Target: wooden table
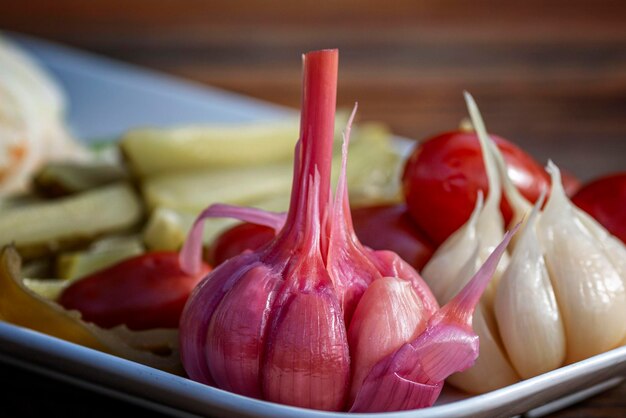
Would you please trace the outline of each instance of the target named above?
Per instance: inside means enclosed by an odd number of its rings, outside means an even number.
[[[297,108],[300,95],[300,53],[325,46],[341,48],[339,106],[350,107],[357,99],[360,105],[359,118],[387,122],[397,134],[419,139],[455,127],[466,114],[461,92],[466,89],[475,95],[490,130],[512,139],[544,163],[548,158],[585,179],[612,171],[626,170],[626,1],[528,0],[515,7],[496,0],[475,0],[467,2],[425,0],[321,2],[235,1],[113,0],[97,2],[75,0],[0,2],[0,27],[37,35],[134,63]],[[626,384],[554,415],[560,417],[626,415]],[[19,371],[8,372],[29,394],[38,392],[50,395],[50,401],[41,404],[45,410],[54,409],[65,396],[75,403],[78,397],[68,388],[44,380],[18,379]],[[131,407],[81,392],[79,404],[94,402],[103,414]],[[35,403],[28,403],[24,413],[39,406]]]

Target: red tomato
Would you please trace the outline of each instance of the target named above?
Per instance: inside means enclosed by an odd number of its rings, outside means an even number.
[[[141,255],[121,262],[115,265],[92,274],[70,285],[61,295],[58,302],[66,308],[80,311],[84,319],[106,328],[124,324],[131,329],[139,330],[155,328],[178,328],[179,319],[185,304],[191,292],[198,283],[210,271],[210,267],[203,263],[201,272],[194,276],[189,276],[180,269],[177,252],[155,252]]]
[[[363,244],[375,250],[390,250],[396,253],[419,271],[427,263],[434,251],[434,246],[417,227],[411,218],[404,204],[395,205],[364,207],[351,210],[356,235]]]
[[[374,249],[386,249],[396,252],[405,260],[419,270],[428,260],[434,251],[434,247],[412,221],[406,210],[406,205],[392,205],[388,206],[365,207],[352,210],[353,223],[356,234],[364,245]],[[213,265],[218,265],[230,258],[241,253],[246,250],[256,250],[276,236],[273,228],[247,223],[243,223],[229,229],[220,235],[211,246],[208,258]]]
[[[621,172],[594,180],[581,188],[572,199],[575,204],[593,217],[609,231],[623,242],[626,243],[626,172]]]
[[[581,181],[571,173],[564,169],[560,169],[563,187],[567,196],[571,198],[573,196],[578,192],[582,186]]]
[[[273,228],[265,226],[248,223],[242,223],[231,228],[222,233],[210,246],[208,257],[212,265],[216,266],[232,257],[240,254],[246,250],[256,250],[276,236]]]
[[[413,152],[406,164],[403,175],[403,183],[404,193],[408,208],[416,224],[439,246],[446,238],[466,222],[475,204],[478,189],[488,194],[488,184],[478,138],[474,132],[455,131],[441,134],[420,144]],[[549,177],[543,168],[522,150],[505,139],[492,135],[491,137],[496,143],[508,165],[508,172],[513,182],[524,196],[533,202],[538,198],[543,188],[549,186]],[[508,203],[504,202],[501,206],[505,219],[510,220],[511,212]]]

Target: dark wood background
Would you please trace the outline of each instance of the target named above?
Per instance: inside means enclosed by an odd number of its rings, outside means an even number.
[[[466,113],[461,93],[465,88],[474,94],[491,130],[519,143],[543,162],[550,158],[584,178],[626,168],[626,1],[528,0],[523,2],[424,0],[265,1],[123,0],[94,1],[59,0],[51,1],[0,1],[0,28],[26,32],[138,64],[294,107],[299,106],[300,53],[314,48],[339,47],[341,51],[339,103],[346,107],[359,100],[361,118],[382,120],[390,124],[396,133],[417,139],[455,127]]]
[[[276,1],[124,0],[92,1],[76,0],[32,1],[0,1],[0,29],[25,32],[166,72],[293,107],[299,106],[300,53],[314,48],[340,47],[340,105],[348,107],[358,99],[361,119],[386,121],[397,134],[417,138],[454,128],[465,114],[462,92],[465,88],[475,95],[490,130],[517,142],[543,162],[549,158],[585,179],[611,171],[626,170],[626,1],[534,0],[507,2],[492,0],[452,1],[444,0]],[[626,416],[626,384],[554,416]],[[94,395],[81,394],[81,399],[98,404],[98,411],[110,404]],[[124,409],[124,404],[110,403],[112,410]],[[24,390],[32,396],[31,381]],[[46,409],[54,408],[55,401],[48,402]]]

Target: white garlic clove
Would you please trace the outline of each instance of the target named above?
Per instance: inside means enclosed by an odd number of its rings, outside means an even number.
[[[479,110],[473,98],[469,93],[465,92],[464,95],[472,123],[475,128],[480,144],[488,181],[489,191],[483,209],[477,219],[476,230],[481,242],[479,249],[479,264],[483,263],[501,241],[504,235],[504,221],[500,209],[500,203],[502,195],[502,183],[497,163],[493,155],[490,145],[492,141],[489,137]],[[505,253],[499,263],[497,269],[481,300],[491,309],[493,305],[493,300],[502,274],[508,264],[508,254]]]
[[[536,231],[539,209],[543,203],[543,196],[535,206],[519,239],[508,266],[502,277],[497,292],[494,307],[501,337],[512,364],[521,377],[527,379],[560,367],[565,360],[566,350],[565,334],[561,316],[545,263]]]
[[[548,169],[552,178],[552,191],[538,228],[550,277],[564,322],[567,346],[566,363],[572,363],[609,350],[619,345],[626,333],[626,287],[617,270],[603,249],[598,245],[597,240],[577,217],[573,206],[566,196],[562,186],[559,170],[553,163],[549,162]]]
[[[604,251],[613,264],[621,278],[626,284],[626,247],[621,241],[611,234],[600,224],[588,214],[577,207],[573,206],[574,211],[577,217],[587,229],[596,239],[597,244],[601,246]]]

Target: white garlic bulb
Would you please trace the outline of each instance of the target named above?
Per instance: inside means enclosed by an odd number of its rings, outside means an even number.
[[[508,177],[505,161],[498,149],[488,136],[478,110],[470,95],[465,94],[468,108],[480,141],[489,180],[490,190],[483,207],[480,197],[470,219],[438,249],[422,273],[440,303],[444,303],[466,282],[491,246],[502,234],[502,218],[499,211],[500,183],[513,211],[512,225],[526,222],[523,232],[514,238],[512,258],[502,260],[499,267],[503,273],[492,282],[492,293],[486,293],[474,314],[474,327],[480,338],[480,355],[475,365],[467,371],[451,376],[448,381],[459,388],[473,393],[484,392],[508,385],[521,378],[528,378],[606,351],[626,343],[626,246],[585,213],[573,205],[564,193],[558,168],[550,162],[548,169],[551,175],[552,191],[542,213],[543,198],[533,207],[519,192]]]

